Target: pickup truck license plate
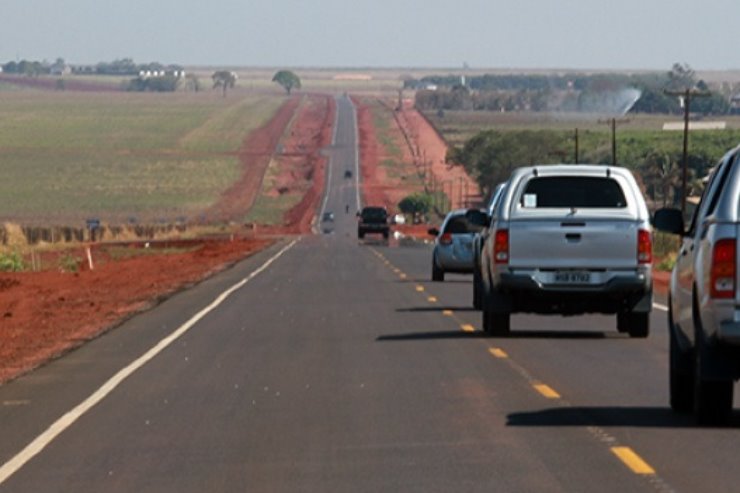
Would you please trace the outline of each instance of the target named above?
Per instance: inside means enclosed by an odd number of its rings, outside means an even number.
[[[590,282],[590,272],[574,271],[561,271],[555,273],[555,282],[559,283],[576,284],[586,284]]]

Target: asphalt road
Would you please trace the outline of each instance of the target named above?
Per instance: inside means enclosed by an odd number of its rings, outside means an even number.
[[[331,155],[330,192],[321,210],[335,212],[333,223],[316,223],[319,234],[281,243],[176,296],[69,355],[0,388],[0,492],[243,492],[514,491],[519,492],[736,491],[740,480],[735,456],[740,452],[740,418],[730,428],[697,428],[689,417],[673,415],[668,408],[666,312],[656,307],[649,339],[636,341],[616,332],[614,317],[590,316],[564,318],[514,315],[509,339],[484,338],[479,313],[472,310],[470,277],[450,275],[444,283],[430,283],[431,247],[407,241],[356,240],[355,219],[357,180],[352,106],[339,97],[338,131]]]

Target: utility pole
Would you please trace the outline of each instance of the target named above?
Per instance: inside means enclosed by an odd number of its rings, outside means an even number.
[[[682,190],[681,209],[683,217],[686,218],[687,188],[688,162],[688,143],[690,112],[690,102],[692,97],[705,97],[710,96],[710,92],[700,91],[696,89],[687,88],[683,91],[665,91],[665,95],[677,96],[683,99],[684,117],[683,152],[682,161]]]
[[[579,139],[578,128],[575,128],[574,138],[575,140],[574,158],[574,162],[575,164],[579,164]]]
[[[615,166],[617,165],[617,156],[616,133],[616,128],[618,124],[627,123],[631,120],[627,119],[623,119],[611,118],[604,120],[598,120],[598,123],[605,123],[610,125],[611,133],[612,160],[612,165]]]

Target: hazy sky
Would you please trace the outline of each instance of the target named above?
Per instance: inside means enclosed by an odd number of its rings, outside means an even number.
[[[685,62],[698,70],[740,68],[739,36],[740,0],[423,0],[130,0],[109,2],[97,0],[0,0],[0,63],[16,59],[52,60],[61,57],[72,63],[92,63],[127,57],[139,63],[154,61],[192,65],[372,67],[460,67],[465,61],[473,68],[552,68],[667,69],[675,62]]]

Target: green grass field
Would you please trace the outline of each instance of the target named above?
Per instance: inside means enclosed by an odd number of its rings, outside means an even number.
[[[224,98],[217,92],[159,94],[137,93],[91,93],[20,91],[0,91],[0,165],[3,169],[0,184],[0,220],[30,223],[69,223],[93,216],[105,221],[118,222],[134,218],[141,222],[193,216],[213,203],[239,175],[239,163],[236,153],[249,133],[268,121],[284,101],[284,97],[275,95],[247,95],[235,92]]]

